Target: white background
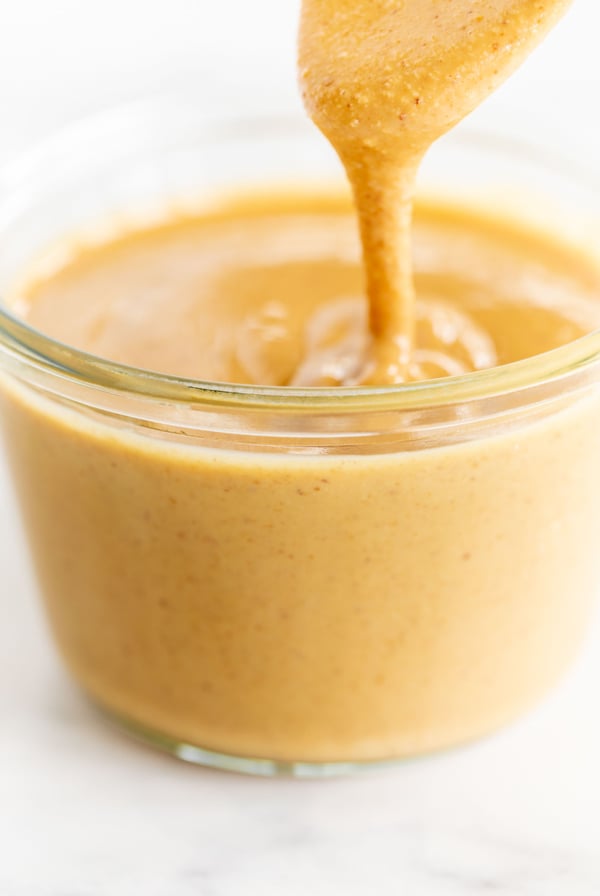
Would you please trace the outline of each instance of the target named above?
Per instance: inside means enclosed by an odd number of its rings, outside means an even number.
[[[296,104],[294,57],[295,31],[299,0],[0,0],[0,158],[65,120],[142,93],[192,82],[205,87],[208,101],[247,102],[255,85],[260,96],[281,103]],[[595,0],[576,0],[568,18],[514,78],[477,117],[501,116],[509,128],[517,127],[534,136],[545,130],[551,138],[594,154],[600,149],[600,47],[600,4]]]
[[[0,896],[265,896],[395,894],[402,896],[445,896],[494,893],[516,896],[596,896],[600,891],[600,725],[599,721],[600,637],[595,635],[577,668],[553,697],[526,720],[483,745],[455,755],[405,766],[383,775],[325,783],[268,782],[224,776],[179,765],[129,743],[100,724],[61,672],[46,636],[5,473],[0,467]],[[245,107],[253,94],[263,104],[296,105],[294,61],[295,0],[0,0],[0,160],[5,159],[65,120],[147,92],[193,82],[204,87],[207,104],[229,108]],[[600,152],[600,4],[595,0],[576,0],[571,15],[514,80],[477,115],[595,164]]]

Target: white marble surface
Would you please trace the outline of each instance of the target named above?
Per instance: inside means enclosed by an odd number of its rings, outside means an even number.
[[[265,781],[203,771],[169,760],[133,744],[103,725],[64,676],[55,657],[41,617],[4,466],[0,465],[0,896],[305,896],[475,896],[598,896],[600,892],[600,630],[592,634],[583,657],[561,688],[531,716],[489,741],[468,750],[353,779],[322,782]],[[13,0],[0,0],[0,157],[6,157],[68,117],[153,88],[177,85],[188,77],[205,78],[214,104],[239,103],[242,84],[254,83],[265,102],[294,103],[292,52],[295,1],[256,0],[261,28],[252,30],[248,0],[103,0]],[[594,162],[600,150],[599,122],[593,117],[577,126],[585,99],[594,105],[600,83],[600,62],[596,48],[600,10],[597,0],[577,0],[572,16],[524,72],[479,117],[502,115],[508,129],[520,129],[539,139],[541,133],[567,151]],[[225,22],[235,23],[233,45],[224,44]],[[242,60],[226,73],[225,61]],[[543,100],[534,110],[532,97]]]

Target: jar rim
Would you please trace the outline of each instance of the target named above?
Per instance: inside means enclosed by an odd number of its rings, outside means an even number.
[[[62,343],[28,325],[0,303],[0,350],[37,369],[89,386],[176,404],[200,404],[232,409],[275,408],[284,411],[346,412],[370,410],[419,410],[493,398],[537,386],[555,383],[600,362],[600,328],[565,345],[519,361],[462,375],[396,385],[369,387],[318,387],[304,388],[221,383],[181,377],[111,361]],[[25,171],[39,168],[47,153],[83,134],[89,135],[90,128],[104,128],[145,110],[154,112],[173,106],[174,99],[169,94],[117,106],[98,114],[87,116],[55,132],[0,171],[0,192],[23,178]],[[485,131],[463,128],[459,139],[486,147],[492,139],[494,150],[501,149],[550,169],[557,168],[573,182],[588,185],[596,180],[593,172],[585,172],[558,154],[550,153],[527,142]],[[237,133],[256,133],[257,129],[290,128],[299,124],[299,117],[276,115],[246,117],[220,115],[203,117],[208,135],[226,136]],[[174,102],[185,107],[180,96]]]

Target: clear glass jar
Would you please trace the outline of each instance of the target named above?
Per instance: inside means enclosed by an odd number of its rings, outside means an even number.
[[[73,675],[100,708],[127,731],[192,762],[257,773],[329,774],[442,748],[483,735],[520,714],[558,679],[580,643],[600,581],[596,533],[600,524],[600,332],[530,360],[466,376],[388,388],[313,390],[244,387],[189,381],[126,367],[84,354],[35,332],[4,307],[0,311],[1,407],[5,438],[39,581],[56,641]],[[127,226],[236,188],[342,181],[337,159],[308,122],[279,120],[207,121],[196,101],[165,99],[113,112],[72,128],[4,172],[0,188],[0,291],[53,239],[116,221]],[[455,134],[435,146],[422,173],[423,188],[518,209],[519,215],[560,226],[565,237],[589,245],[595,236],[591,182],[532,150],[490,136]]]

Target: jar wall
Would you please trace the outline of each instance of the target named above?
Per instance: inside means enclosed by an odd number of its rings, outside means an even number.
[[[596,391],[574,399],[569,407],[514,432],[458,445],[380,456],[304,456],[182,447],[95,421],[13,383],[3,390],[4,429],[40,585],[55,636],[68,666],[94,699],[127,720],[178,741],[230,754],[293,762],[377,761],[440,748],[486,733],[519,713],[555,681],[576,650],[600,582],[596,537],[600,521],[600,398]]]

